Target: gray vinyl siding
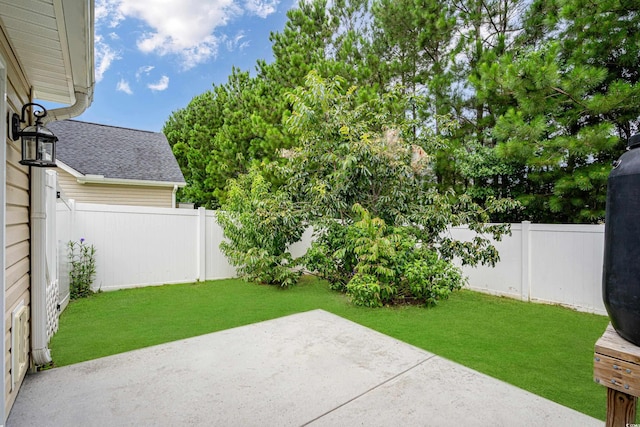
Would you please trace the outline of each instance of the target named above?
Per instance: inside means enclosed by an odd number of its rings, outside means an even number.
[[[87,183],[83,184],[78,183],[76,177],[61,169],[58,169],[58,182],[67,199],[71,199],[81,203],[89,203],[119,205],[125,205],[172,208],[173,186],[155,186]]]

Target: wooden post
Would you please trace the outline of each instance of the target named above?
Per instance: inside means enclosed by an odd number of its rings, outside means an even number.
[[[637,397],[633,396],[611,388],[607,388],[607,413],[606,426],[625,426],[635,423],[637,401]]]
[[[598,383],[607,387],[607,414],[606,427],[625,427],[635,423],[636,414],[637,398],[640,394],[640,348],[620,337],[610,324],[595,345],[594,366],[594,380]]]

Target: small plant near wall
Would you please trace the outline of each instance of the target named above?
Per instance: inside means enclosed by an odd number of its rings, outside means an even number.
[[[72,300],[89,296],[93,293],[91,286],[95,277],[96,271],[95,256],[96,250],[94,245],[89,245],[85,243],[85,239],[81,238],[79,242],[71,241],[68,242],[68,258],[70,265],[70,299]]]

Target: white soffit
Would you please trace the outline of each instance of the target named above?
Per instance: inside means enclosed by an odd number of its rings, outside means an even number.
[[[73,104],[75,100],[75,91],[79,90],[88,93],[92,90],[94,80],[93,35],[94,28],[93,19],[93,0],[0,0],[0,16],[3,28],[26,76],[33,89],[33,98],[65,104]]]

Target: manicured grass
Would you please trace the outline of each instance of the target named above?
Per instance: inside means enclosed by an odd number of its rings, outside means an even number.
[[[580,313],[561,307],[528,303],[466,291],[457,292],[434,308],[410,307],[371,309],[355,307],[341,294],[329,290],[326,283],[306,277],[300,285],[289,290],[251,284],[233,280],[144,288],[104,293],[71,303],[61,317],[59,332],[52,338],[51,346],[55,367],[270,319],[299,312],[320,308],[399,339],[597,418],[604,420],[606,413],[606,388],[593,383],[593,358],[594,344],[606,328],[608,317]]]

